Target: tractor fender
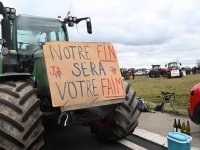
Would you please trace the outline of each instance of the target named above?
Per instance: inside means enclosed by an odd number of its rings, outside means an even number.
[[[0,81],[2,81],[11,80],[9,79],[14,80],[27,79],[33,76],[29,73],[18,73],[12,72],[14,73],[8,73],[0,74]]]
[[[195,106],[193,114],[190,114],[190,108],[188,109],[188,113],[189,117],[192,121],[193,122],[196,124],[200,124],[200,102],[197,102],[199,103]]]

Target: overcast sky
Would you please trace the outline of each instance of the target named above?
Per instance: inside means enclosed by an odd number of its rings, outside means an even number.
[[[179,60],[182,64],[182,66],[195,66],[196,60],[200,58],[200,0],[97,0],[20,0],[2,0],[4,6],[12,7],[15,8],[18,14],[27,14],[39,16],[53,17],[54,18],[60,15],[64,18],[71,4],[73,5],[74,15],[79,18],[84,17],[91,17],[93,30],[93,35],[87,34],[85,22],[81,22],[78,26],[78,34],[76,27],[68,29],[69,33],[70,41],[104,42],[109,42],[113,44],[117,52],[120,67],[133,68],[151,68],[151,64],[161,64],[161,68],[168,62]]]

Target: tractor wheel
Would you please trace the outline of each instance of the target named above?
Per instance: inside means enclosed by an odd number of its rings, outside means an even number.
[[[158,73],[156,71],[154,74],[154,78],[157,78],[158,77]]]
[[[171,78],[171,76],[170,72],[167,72],[167,78]]]
[[[0,149],[13,150],[26,150],[30,149],[35,150],[41,149],[43,145],[43,141],[42,136],[44,129],[42,125],[42,114],[40,110],[40,102],[37,97],[37,91],[33,87],[31,81],[21,81],[13,82],[0,82]]]
[[[149,75],[150,78],[153,78],[153,72],[150,72]]]
[[[180,75],[180,77],[183,77],[183,72],[181,71],[179,71]]]
[[[116,140],[121,139],[133,133],[134,129],[137,127],[138,123],[138,117],[139,117],[141,113],[138,109],[138,100],[134,97],[136,96],[136,92],[131,89],[130,84],[125,81],[124,82],[126,93],[127,95],[124,103],[118,104],[115,109],[111,113],[104,117],[104,119],[99,120],[92,122],[89,123],[89,125],[91,129],[91,133],[94,133],[98,139],[105,141],[112,141]]]
[[[153,72],[152,77],[155,78],[156,78],[156,74],[157,73]]]
[[[160,73],[157,73],[157,78],[160,78]]]

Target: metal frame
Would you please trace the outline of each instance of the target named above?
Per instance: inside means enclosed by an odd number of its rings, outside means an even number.
[[[170,101],[170,97],[171,99],[172,95],[175,101],[175,92],[171,92],[161,91],[162,96],[164,100],[163,105],[161,109],[162,109],[162,114],[164,111],[164,107],[166,103],[169,103],[173,110],[175,111]]]

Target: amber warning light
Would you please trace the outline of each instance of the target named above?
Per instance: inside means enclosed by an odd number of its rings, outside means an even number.
[[[58,18],[61,18],[61,16],[58,16]]]

